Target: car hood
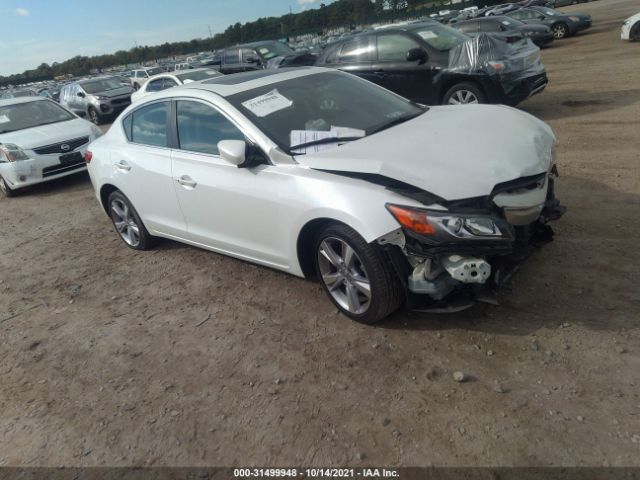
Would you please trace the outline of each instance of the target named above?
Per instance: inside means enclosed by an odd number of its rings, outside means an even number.
[[[549,126],[532,116],[510,107],[483,105],[435,106],[424,114],[409,121],[365,138],[326,151],[294,157],[301,165],[324,171],[377,174],[414,186],[449,201],[490,195],[496,184],[549,171],[552,161],[551,150],[556,138]]]
[[[90,95],[98,96],[102,96],[110,98],[116,97],[124,95],[131,94],[135,91],[133,88],[128,86],[124,86],[119,88],[102,92],[97,92]]]
[[[78,118],[72,120],[45,125],[7,133],[0,135],[0,143],[13,143],[26,150],[32,149],[86,136],[91,136],[93,133],[91,127],[92,124],[85,120]]]

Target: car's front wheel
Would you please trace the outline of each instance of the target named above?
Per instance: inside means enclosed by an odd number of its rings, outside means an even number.
[[[446,92],[443,100],[443,104],[448,105],[472,104],[485,103],[486,99],[484,94],[479,87],[471,83],[463,82],[452,87]]]
[[[562,39],[568,36],[569,31],[567,25],[563,23],[558,23],[554,25],[553,25],[551,30],[555,39]]]
[[[637,22],[631,29],[630,33],[629,38],[632,41],[639,41],[640,39],[640,22]]]
[[[150,235],[140,218],[137,212],[125,195],[116,190],[108,197],[108,212],[118,233],[127,246],[136,250],[147,250],[153,247],[156,243],[156,239]]]
[[[0,176],[0,190],[5,197],[13,197],[15,194],[15,190],[10,187],[9,186],[6,182],[2,176]]]
[[[397,310],[404,301],[404,290],[388,258],[379,246],[367,243],[360,235],[348,226],[336,223],[327,226],[321,230],[316,239],[315,256],[317,274],[325,292],[342,313],[361,323],[371,324],[381,320]]]
[[[90,107],[88,112],[90,121],[96,125],[100,125],[100,117],[96,109],[92,107]]]

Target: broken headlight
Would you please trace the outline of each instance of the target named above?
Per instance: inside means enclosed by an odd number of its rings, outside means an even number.
[[[498,218],[480,214],[463,214],[435,211],[391,204],[387,204],[386,208],[402,226],[418,234],[433,238],[434,241],[450,241],[454,239],[469,240],[503,240],[512,238],[512,231],[506,222]]]
[[[8,143],[0,144],[0,160],[8,162],[12,162],[24,160],[28,160],[29,158],[27,154],[19,147],[14,144]]]

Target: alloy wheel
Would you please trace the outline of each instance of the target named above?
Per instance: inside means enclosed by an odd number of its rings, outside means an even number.
[[[352,247],[344,240],[334,237],[327,237],[320,243],[317,254],[319,270],[324,284],[336,303],[349,313],[358,315],[367,312],[371,302],[371,284],[361,260]]]
[[[477,96],[472,92],[468,90],[458,90],[453,93],[449,99],[448,103],[449,105],[470,104],[478,104],[479,102]]]
[[[93,109],[91,109],[89,113],[90,115],[91,121],[96,125],[100,124],[99,123],[99,118],[97,112]]]
[[[112,218],[115,226],[122,239],[130,246],[135,247],[140,244],[140,229],[130,209],[125,202],[116,198],[111,203]]]
[[[564,25],[560,24],[553,27],[553,35],[555,39],[561,39],[565,37],[566,35],[566,28]]]

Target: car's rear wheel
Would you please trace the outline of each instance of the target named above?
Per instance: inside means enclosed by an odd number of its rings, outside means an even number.
[[[640,39],[640,22],[637,22],[631,29],[629,37],[631,41],[639,41]]]
[[[554,25],[553,25],[551,29],[554,37],[556,39],[560,39],[564,38],[568,35],[569,31],[567,25],[563,23],[558,23]]]
[[[96,109],[92,107],[90,107],[88,112],[90,121],[96,125],[100,125],[100,117]]]
[[[485,103],[486,99],[484,94],[479,87],[471,83],[463,82],[455,85],[446,92],[442,102],[446,105],[475,104]]]
[[[389,260],[379,246],[367,243],[360,235],[348,226],[338,223],[329,225],[322,229],[316,238],[315,259],[318,276],[325,292],[342,313],[361,323],[371,324],[381,320],[397,310],[404,300],[404,290]]]
[[[15,190],[10,187],[9,186],[6,182],[2,176],[0,176],[0,192],[6,197],[11,197],[15,196]]]
[[[109,214],[116,230],[126,245],[135,250],[147,250],[153,247],[156,243],[156,239],[150,235],[140,218],[137,212],[130,202],[121,192],[116,190],[109,197],[107,202]]]

